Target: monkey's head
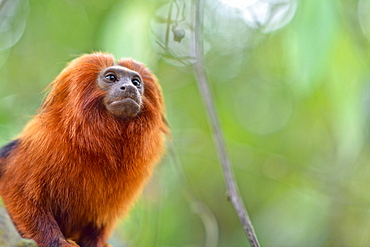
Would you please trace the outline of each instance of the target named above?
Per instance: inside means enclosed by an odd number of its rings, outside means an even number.
[[[114,122],[131,122],[134,124],[142,125],[144,119],[147,123],[158,125],[165,125],[163,99],[160,87],[156,80],[155,76],[142,64],[131,59],[122,59],[116,62],[112,55],[101,53],[95,53],[84,55],[72,61],[60,74],[51,85],[51,90],[45,101],[42,108],[42,112],[50,112],[61,116],[62,121],[68,121],[65,125],[72,126],[77,120],[81,123],[97,123],[106,125],[110,125]]]
[[[115,65],[102,69],[97,79],[97,84],[100,89],[106,92],[104,96],[103,102],[105,107],[109,112],[115,116],[123,118],[127,118],[134,117],[139,113],[142,107],[142,97],[144,93],[144,82],[139,73],[135,71],[125,67],[119,65]]]

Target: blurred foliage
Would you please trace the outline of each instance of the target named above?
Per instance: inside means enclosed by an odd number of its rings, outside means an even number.
[[[369,57],[370,53],[370,3],[366,0],[334,1],[254,0],[241,2],[236,0],[214,0],[207,3],[204,34],[206,57],[206,67],[239,186],[262,246],[370,246],[370,197],[366,191],[370,186],[370,142],[368,129],[370,117]],[[224,183],[202,101],[190,66],[194,60],[192,46],[194,9],[191,1],[61,0],[0,0],[0,144],[4,144],[17,135],[42,102],[43,90],[64,67],[68,61],[81,54],[96,51],[112,52],[116,57],[132,57],[145,63],[155,72],[163,88],[167,109],[167,118],[172,129],[173,141],[168,143],[176,155],[168,155],[157,169],[141,198],[129,216],[116,231],[110,242],[116,246],[244,246],[248,243],[232,206],[226,199]],[[181,41],[174,39],[174,30],[185,35]]]

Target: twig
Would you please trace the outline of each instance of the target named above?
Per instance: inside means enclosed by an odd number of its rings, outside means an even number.
[[[221,162],[227,188],[227,194],[233,205],[242,224],[249,242],[252,247],[256,247],[260,246],[251,221],[249,217],[238,190],[232,170],[230,161],[228,157],[222,132],[220,126],[211,94],[204,66],[203,35],[204,2],[204,0],[196,0],[195,19],[194,49],[196,60],[194,66],[196,78],[198,82],[199,89],[203,97],[204,102],[207,109],[209,119],[210,119],[219,157]]]

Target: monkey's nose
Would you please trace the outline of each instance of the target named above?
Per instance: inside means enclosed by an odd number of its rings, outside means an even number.
[[[138,92],[136,87],[132,85],[128,84],[122,84],[119,88],[120,92],[124,94],[125,95],[136,95]]]
[[[135,91],[136,91],[137,88],[135,86],[128,84],[124,83],[126,84],[124,84],[120,86],[120,90],[125,91],[130,91],[128,92]]]

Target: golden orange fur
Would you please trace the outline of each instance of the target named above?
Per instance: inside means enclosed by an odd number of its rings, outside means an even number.
[[[165,122],[163,100],[160,88],[153,74],[141,64],[130,59],[124,59],[115,63],[113,56],[101,53],[95,53],[77,58],[66,67],[50,86],[50,91],[38,113],[27,125],[16,141],[3,148],[0,157],[0,194],[12,219],[19,231],[24,237],[34,239],[41,247],[60,246],[74,246],[103,247],[118,219],[125,215],[151,174],[153,167],[159,160],[163,152],[164,140],[163,133],[167,133],[167,126]],[[145,84],[144,93],[142,97],[142,109],[136,117],[128,119],[117,118],[108,112],[102,103],[105,92],[96,87],[97,78],[102,69],[114,65],[119,65],[139,73]]]

